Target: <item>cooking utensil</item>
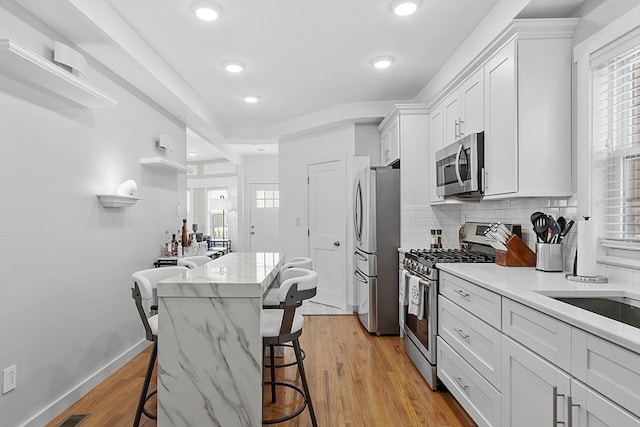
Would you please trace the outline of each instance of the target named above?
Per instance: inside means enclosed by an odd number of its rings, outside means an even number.
[[[546,221],[546,215],[542,212],[534,212],[531,216],[531,220],[533,227],[535,234],[536,232],[538,242],[545,243],[547,238],[548,231],[548,227]]]
[[[574,224],[574,220],[570,220],[563,228],[560,234],[560,240],[562,240],[568,233]]]
[[[559,226],[561,231],[563,230],[566,224],[566,219],[562,216],[561,216],[556,220]]]
[[[547,243],[558,243],[559,237],[562,230],[557,222],[551,215],[547,215],[546,220],[548,228],[547,235]]]

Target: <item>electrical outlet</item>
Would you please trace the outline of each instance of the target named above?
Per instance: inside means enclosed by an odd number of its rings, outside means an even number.
[[[2,393],[4,394],[12,390],[16,387],[17,381],[17,368],[15,364],[3,370],[3,384]]]

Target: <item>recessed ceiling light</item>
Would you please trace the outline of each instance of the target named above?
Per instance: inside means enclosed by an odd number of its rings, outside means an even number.
[[[244,101],[248,103],[257,103],[260,99],[261,98],[257,95],[253,94],[244,94],[243,97]]]
[[[391,8],[396,15],[401,16],[407,16],[413,14],[417,9],[420,3],[420,0],[396,0],[391,3]]]
[[[381,57],[376,57],[371,60],[371,62],[375,68],[382,69],[388,68],[394,61],[394,58],[389,56],[379,56]]]
[[[192,157],[197,156],[197,153],[195,152],[188,152],[188,156]]]
[[[217,20],[221,13],[220,7],[215,4],[208,1],[198,1],[192,4],[192,9],[193,11],[199,19],[206,21],[212,21]]]
[[[239,73],[244,70],[245,66],[245,64],[240,61],[227,61],[223,63],[223,64],[226,70],[231,73]]]

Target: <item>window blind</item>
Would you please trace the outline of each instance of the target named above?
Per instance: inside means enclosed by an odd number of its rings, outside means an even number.
[[[601,222],[603,239],[614,241],[621,241],[640,244],[640,43],[605,61],[593,69],[593,168],[594,172],[593,187],[594,212]]]

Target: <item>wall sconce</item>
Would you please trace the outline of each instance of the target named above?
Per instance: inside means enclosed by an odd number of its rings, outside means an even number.
[[[133,206],[137,201],[142,199],[134,196],[137,191],[137,185],[135,181],[130,179],[123,182],[119,186],[116,194],[98,194],[97,196],[104,208],[118,208]]]

